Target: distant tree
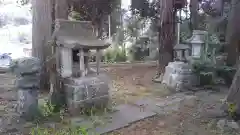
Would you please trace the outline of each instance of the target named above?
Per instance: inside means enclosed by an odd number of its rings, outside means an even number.
[[[190,6],[189,4],[190,14],[190,20],[191,18],[190,23],[190,28],[191,30],[195,30],[199,28],[198,27],[199,21],[198,23],[199,19],[199,13],[198,15],[199,6],[199,1],[197,0],[190,0]]]
[[[27,4],[28,2],[32,2],[33,12],[33,56],[39,57],[42,61],[46,61],[47,54],[44,51],[48,45],[48,41],[52,40],[51,39],[51,35],[53,31],[54,22],[55,18],[62,18],[67,19],[68,17],[69,11],[73,10],[79,12],[83,20],[92,21],[94,26],[96,26],[98,30],[99,29],[101,28],[101,18],[105,15],[107,15],[111,13],[115,0],[104,0],[100,2],[99,1],[91,0],[80,0],[76,1],[74,0],[70,1],[64,0],[31,0],[33,1],[25,0],[24,0],[19,1],[23,4]]]
[[[227,33],[226,37],[228,54],[228,59],[227,61],[229,65],[236,65],[237,69],[237,71],[235,75],[231,85],[229,91],[227,98],[227,100],[228,104],[232,104],[236,110],[232,110],[235,111],[232,113],[236,113],[238,117],[240,113],[240,110],[239,90],[240,86],[240,75],[239,60],[240,38],[239,36],[240,32],[240,25],[239,27],[240,19],[239,13],[240,11],[240,1],[238,0],[232,0],[231,3],[231,10],[230,10],[228,22],[227,27]]]
[[[231,3],[231,10],[230,10],[228,19],[226,35],[227,51],[228,53],[227,64],[231,66],[235,65],[239,59],[240,53],[240,36],[239,38],[240,30],[240,18],[239,14],[240,10],[240,1],[238,0],[232,0]]]
[[[95,0],[71,0],[70,2],[69,0],[70,10],[71,11],[75,11],[79,13],[80,17],[81,20],[90,21],[92,22],[96,29],[99,33],[99,36],[101,36],[102,30],[101,28],[104,22],[103,18],[112,13],[112,12],[116,7],[119,3],[118,4],[119,0],[103,0],[99,1]]]
[[[52,43],[49,43],[49,41],[52,41],[52,34],[54,30],[54,23],[56,18],[64,19],[68,19],[68,16],[71,11],[75,11],[79,13],[82,20],[87,21],[91,21],[97,30],[100,36],[101,34],[101,27],[103,22],[102,19],[104,16],[109,15],[112,11],[117,0],[102,0],[100,1],[92,0],[38,0],[20,0],[19,2],[23,5],[31,2],[32,6],[33,18],[32,30],[33,35],[32,44],[32,53],[34,57],[38,57],[44,63],[43,72],[41,79],[42,89],[49,89],[49,78],[51,78],[51,84],[56,84],[56,72],[57,68],[54,63],[49,65],[45,65],[46,62],[53,59],[54,54],[52,54]],[[59,89],[56,86],[53,91],[53,92]],[[58,96],[56,100],[60,101]],[[53,94],[54,97],[57,94]],[[50,70],[50,75],[49,72],[49,68]]]
[[[159,48],[158,46],[159,54],[158,65],[157,78],[160,77],[160,82],[161,80],[162,75],[165,71],[165,67],[169,62],[173,60],[173,46],[175,42],[175,35],[176,13],[177,9],[181,9],[182,8],[186,5],[186,1],[184,0],[155,0],[151,2],[147,0],[141,0],[141,2],[137,0],[132,0],[132,6],[131,4],[132,13],[134,14],[138,14],[143,17],[149,18],[153,19],[152,20],[157,26],[159,38]]]

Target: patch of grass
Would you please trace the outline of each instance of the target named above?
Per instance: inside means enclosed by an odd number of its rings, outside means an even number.
[[[75,127],[69,126],[69,123],[64,122],[64,116],[62,111],[58,113],[54,113],[53,111],[54,109],[53,104],[52,106],[49,102],[45,102],[43,106],[40,106],[40,110],[41,114],[42,114],[40,118],[36,119],[37,127],[31,129],[30,134],[31,135],[88,135],[87,130],[81,127]],[[55,128],[43,128],[38,125],[41,123],[43,123],[40,125],[44,125],[44,121],[52,121],[57,123],[56,120],[60,120],[61,123],[65,125],[66,126],[61,126],[61,128],[60,129],[53,127]]]
[[[34,118],[31,122],[35,123],[33,124],[38,124],[48,122],[46,121],[61,122],[63,120],[65,112],[65,108],[63,108],[58,112],[56,112],[54,111],[55,107],[52,103],[47,100],[44,100],[43,103],[38,106],[38,111]]]
[[[59,130],[50,128],[45,128],[35,127],[37,128],[33,128],[30,133],[30,135],[88,135],[87,130],[83,128],[78,127],[76,128],[71,128],[57,129]]]
[[[125,62],[127,59],[126,52],[124,50],[118,49],[109,49],[105,52],[104,57],[104,61],[109,63],[120,62]]]
[[[38,126],[36,128],[32,128],[30,134],[31,135],[88,135],[87,131],[85,128],[79,127],[74,127],[74,125],[71,125],[70,121],[66,121],[65,122],[63,113],[65,112],[54,113],[54,107],[51,103],[47,101],[41,106],[40,107],[41,116],[36,122]],[[102,109],[98,109],[98,108],[93,107],[91,108],[86,108],[81,111],[83,112],[78,112],[81,114],[86,116],[91,119],[93,127],[97,127],[97,126],[105,124],[106,121],[105,120],[102,116],[107,113],[111,112],[114,110],[112,108],[106,107]],[[45,122],[48,121],[54,122],[59,125],[53,128],[44,128],[45,126],[44,122]],[[55,119],[60,119],[60,123],[55,121],[57,120]]]

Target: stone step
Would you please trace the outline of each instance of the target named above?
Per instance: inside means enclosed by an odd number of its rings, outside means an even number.
[[[106,114],[100,118],[99,119],[99,120],[101,124],[97,126],[94,129],[94,125],[91,123],[96,123],[93,121],[84,119],[77,119],[79,120],[73,119],[72,122],[73,122],[75,126],[81,126],[87,128],[90,135],[101,134],[108,133],[114,130],[120,129],[130,125],[131,124],[143,119],[151,117],[156,115],[156,113],[149,110],[143,110],[137,106],[125,104],[124,105],[120,105],[116,107],[117,111],[114,111],[116,112]]]

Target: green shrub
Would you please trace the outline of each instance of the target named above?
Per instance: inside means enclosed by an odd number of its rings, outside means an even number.
[[[235,117],[236,116],[237,108],[237,104],[233,103],[227,103],[228,107],[228,112],[231,117]]]
[[[199,82],[201,86],[208,85],[212,85],[214,81],[213,82],[214,78],[214,74],[215,70],[214,71],[214,66],[208,62],[205,62],[200,60],[195,62],[192,65],[193,72],[198,76],[199,76]]]
[[[69,16],[73,19],[78,20],[82,19],[81,18],[81,17],[80,13],[79,13],[75,11],[71,11]]]
[[[213,74],[215,74],[219,77],[223,78],[227,86],[230,86],[234,77],[234,76],[236,72],[236,68],[231,67],[227,66],[221,66],[216,67],[210,63],[206,62],[198,61],[194,63],[193,62],[192,69],[193,67],[193,72],[197,75],[199,75],[200,79],[200,84],[201,82],[201,78],[203,78],[208,79],[206,78],[207,76],[211,78],[210,76],[211,76],[210,74],[208,76],[208,73],[212,73],[211,74],[213,78]],[[203,73],[204,75],[206,77],[203,77]]]
[[[199,78],[201,79],[199,80],[200,82],[201,87],[202,86],[206,85],[210,85],[214,83],[213,82],[214,77],[213,79],[214,73],[212,72],[207,72],[201,71],[203,72],[200,72]]]
[[[126,53],[127,52],[119,50],[116,52],[115,61],[116,62],[125,62],[127,60]]]
[[[54,110],[55,106],[50,103],[49,101],[45,102],[42,107],[41,105],[40,108],[41,112],[44,117],[49,117],[53,115],[54,114]]]
[[[137,47],[133,47],[132,49],[131,47],[130,54],[133,60],[139,61],[144,60],[145,56],[145,52],[140,49],[142,48]]]
[[[127,59],[126,52],[124,50],[118,49],[111,49],[110,51],[110,49],[106,51],[104,55],[104,61],[109,63],[120,62],[125,62]]]
[[[115,54],[114,53],[112,50],[107,50],[104,55],[104,61],[109,63],[113,63],[114,61]]]
[[[30,133],[30,135],[88,135],[87,130],[83,128],[66,128],[58,130],[54,129],[43,128],[37,127],[38,128],[33,128]]]
[[[214,70],[214,66],[208,62],[205,62],[200,60],[195,62],[192,64],[192,69],[195,74],[200,75],[200,73],[204,71],[205,72],[213,72]]]
[[[222,66],[220,67],[216,67],[216,72],[219,77],[223,78],[227,86],[230,86],[231,84],[237,69],[232,67],[226,66]]]

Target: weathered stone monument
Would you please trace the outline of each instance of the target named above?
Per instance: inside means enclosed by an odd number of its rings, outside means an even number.
[[[63,80],[64,90],[67,96],[67,104],[69,111],[72,115],[76,115],[81,113],[82,109],[95,107],[98,108],[108,105],[109,95],[108,79],[106,75],[100,71],[100,50],[106,48],[110,46],[109,42],[102,40],[98,39],[90,22],[84,21],[57,20],[54,34],[53,34],[57,44],[60,57],[60,69],[61,79]],[[96,71],[92,70],[89,66],[89,60],[88,62],[89,54],[90,50],[96,50]],[[79,49],[79,61],[76,63],[73,62],[73,49]]]
[[[195,30],[194,29],[192,37],[187,41],[191,44],[190,45],[186,44],[177,44],[174,48],[175,54],[175,61],[168,64],[165,69],[165,74],[164,74],[162,83],[165,84],[171,88],[175,89],[177,91],[183,91],[199,84],[199,78],[193,72],[191,63],[195,61],[196,59],[200,59],[201,57],[201,53],[206,50],[203,49],[205,49],[204,44],[204,37],[207,33],[204,31]]]
[[[192,71],[192,66],[187,63],[180,61],[173,61],[175,62],[170,62],[165,68],[165,74],[164,74],[162,83],[165,84],[171,88],[175,89],[177,91],[182,91],[187,89],[185,88],[190,88],[190,87],[198,84],[198,80],[197,78]]]
[[[32,120],[37,114],[38,110],[38,91],[40,87],[40,80],[41,64],[40,60],[36,58],[30,57],[26,58],[22,58],[12,62],[10,66],[11,71],[16,75],[16,83],[15,81],[16,88],[18,92],[18,103],[17,112],[24,118],[28,120]]]

